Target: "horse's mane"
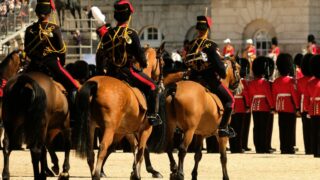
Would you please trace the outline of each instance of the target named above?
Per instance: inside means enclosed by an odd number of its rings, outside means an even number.
[[[13,54],[17,53],[17,51],[14,51],[12,52],[3,59],[0,64],[0,77],[4,76],[3,75],[3,73],[5,69],[8,65],[13,56]]]

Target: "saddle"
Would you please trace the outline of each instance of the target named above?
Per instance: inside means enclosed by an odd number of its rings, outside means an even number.
[[[139,105],[140,108],[146,111],[147,109],[147,102],[145,96],[138,88],[131,86],[125,81],[122,81],[131,89],[138,101]]]
[[[209,89],[206,88],[206,91],[215,102],[217,104],[218,110],[219,115],[222,115],[224,111],[224,109],[221,101],[217,95],[210,92]]]

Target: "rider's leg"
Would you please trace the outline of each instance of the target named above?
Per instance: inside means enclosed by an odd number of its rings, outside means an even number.
[[[229,127],[228,124],[232,113],[234,102],[233,96],[229,90],[221,84],[220,84],[215,88],[213,89],[214,91],[220,99],[221,100],[224,107],[224,111],[219,127],[219,136],[221,137],[230,136],[228,137],[234,136],[234,132],[232,132],[232,128]]]

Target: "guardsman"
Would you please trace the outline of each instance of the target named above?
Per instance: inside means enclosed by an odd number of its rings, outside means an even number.
[[[134,11],[133,7],[128,0],[118,0],[114,5],[114,17],[117,22],[116,27],[108,28],[108,31],[103,35],[102,40],[99,47],[102,52],[105,53],[106,59],[104,63],[97,65],[97,70],[102,70],[106,67],[106,75],[131,82],[131,84],[136,86],[142,91],[143,91],[147,98],[147,107],[148,105],[147,117],[150,124],[154,126],[160,124],[161,122],[160,118],[157,113],[157,88],[153,80],[143,73],[142,69],[147,67],[147,62],[146,57],[142,48],[140,42],[137,32],[133,29],[129,27],[131,16]],[[132,65],[137,62],[139,63],[140,67]]]
[[[308,42],[307,49],[307,53],[312,53],[310,54],[316,55],[317,53],[317,47],[314,35],[310,34],[309,36],[308,34]]]
[[[315,157],[319,158],[320,156],[320,68],[319,70],[320,64],[320,55],[316,55],[311,58],[310,63],[310,67],[312,74],[314,78],[308,82],[307,87],[306,94],[306,98],[310,99],[309,107],[308,112],[311,118],[312,122],[313,153]]]
[[[303,135],[305,151],[305,154],[312,154],[313,152],[312,143],[313,145],[312,138],[312,122],[310,118],[307,114],[308,114],[308,102],[309,102],[308,98],[306,98],[306,88],[308,83],[312,78],[312,74],[309,68],[310,64],[310,59],[314,56],[311,54],[307,54],[302,58],[301,65],[301,70],[303,74],[303,77],[297,80],[297,88],[300,99],[300,109],[302,121]]]
[[[222,102],[224,106],[224,111],[221,122],[218,129],[218,133],[220,137],[231,137],[235,136],[233,129],[228,125],[231,115],[234,103],[233,96],[231,92],[225,87],[220,83],[220,78],[226,78],[226,70],[224,64],[220,59],[220,58],[216,43],[208,39],[208,34],[212,24],[211,18],[204,16],[198,16],[197,19],[196,30],[197,28],[199,34],[197,38],[190,43],[190,48],[187,54],[185,61],[186,66],[191,69],[190,79],[196,81],[204,81],[208,88],[219,97]]]
[[[234,109],[230,125],[232,126],[237,133],[236,137],[229,140],[230,144],[230,149],[231,153],[242,153],[246,150],[250,150],[247,146],[247,141],[248,136],[246,136],[245,131],[247,129],[247,125],[246,118],[248,112],[250,112],[250,106],[248,92],[248,83],[246,79],[246,75],[249,74],[250,68],[250,64],[248,60],[243,58],[241,58],[238,63],[240,64],[241,68],[240,72],[241,80],[243,87],[243,89],[241,93],[234,96],[235,102]],[[246,141],[246,143],[243,143],[243,141]]]
[[[280,76],[273,82],[272,90],[274,101],[276,105],[276,111],[278,112],[279,124],[280,146],[281,154],[294,154],[295,152],[294,147],[295,143],[296,129],[296,116],[299,112],[299,102],[300,102],[296,86],[295,81],[293,77],[289,76],[293,69],[293,60],[291,54],[280,54],[276,63]]]
[[[228,37],[226,40],[224,40],[225,45],[223,49],[223,54],[222,54],[224,58],[226,58],[233,57],[234,55],[234,51],[235,51],[233,46],[231,45],[231,41]]]
[[[253,61],[256,57],[256,49],[254,45],[253,44],[253,40],[251,39],[247,39],[246,42],[247,45],[243,55],[244,58],[246,58],[252,63]]]
[[[28,71],[37,71],[41,67],[45,67],[49,70],[48,75],[52,74],[55,80],[61,83],[67,90],[69,99],[69,103],[74,101],[76,92],[79,87],[77,82],[73,78],[62,66],[65,62],[66,50],[66,46],[62,38],[61,30],[59,26],[53,23],[49,22],[49,20],[52,10],[56,10],[52,1],[53,0],[38,0],[35,10],[36,14],[38,17],[38,21],[27,27],[25,34],[25,51],[27,56],[31,59],[31,63],[28,67]]]
[[[276,37],[273,37],[271,40],[271,50],[269,56],[270,57],[271,57],[275,62],[280,53],[280,48],[278,46],[278,41]]]
[[[264,57],[259,57],[254,60],[252,64],[252,68],[254,79],[248,83],[248,89],[249,99],[253,117],[254,128],[253,129],[254,144],[257,153],[271,153],[269,150],[268,131],[269,133],[268,127],[271,116],[270,110],[272,113],[274,110],[274,102],[272,97],[271,88],[271,83],[267,80],[264,77],[266,73],[266,63],[267,59]]]

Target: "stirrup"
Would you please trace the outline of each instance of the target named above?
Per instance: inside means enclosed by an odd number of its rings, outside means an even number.
[[[227,137],[232,138],[236,137],[237,134],[236,133],[232,127],[228,125],[228,126],[224,128],[220,128],[218,129],[218,133],[219,137]]]
[[[162,123],[162,121],[159,115],[157,114],[149,114],[151,115],[147,115],[147,119],[148,119],[150,125],[155,126],[161,125]]]

